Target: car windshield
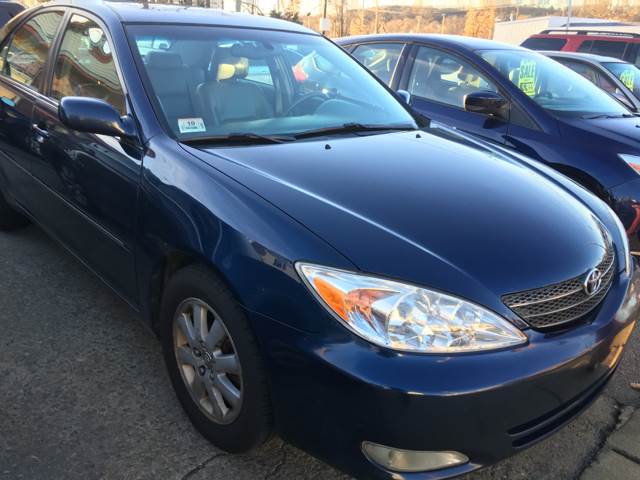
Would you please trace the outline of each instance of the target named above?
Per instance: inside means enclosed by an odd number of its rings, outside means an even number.
[[[606,62],[601,64],[617,77],[618,77],[623,84],[633,92],[636,97],[640,98],[640,70],[635,65],[622,62]]]
[[[482,57],[535,102],[549,112],[557,116],[573,118],[582,118],[602,116],[627,116],[631,113],[611,96],[574,71],[547,57],[536,53],[519,50],[487,50],[479,52]]]
[[[181,141],[237,141],[286,140],[291,139],[344,132],[379,131],[417,128],[415,119],[400,102],[369,73],[340,48],[318,35],[275,31],[214,27],[135,25],[128,27],[128,34],[145,72],[147,82],[158,112],[176,138]]]

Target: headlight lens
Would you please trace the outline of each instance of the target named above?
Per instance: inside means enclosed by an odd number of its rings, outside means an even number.
[[[307,285],[329,311],[356,334],[377,345],[397,350],[430,353],[452,353],[482,351],[505,348],[526,343],[527,336],[508,321],[479,306],[449,295],[397,282],[315,265],[298,263],[297,270]]]

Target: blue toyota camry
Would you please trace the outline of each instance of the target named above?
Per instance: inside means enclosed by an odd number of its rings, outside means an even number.
[[[337,41],[391,88],[408,91],[411,105],[419,112],[430,118],[456,127],[544,162],[590,190],[612,207],[622,220],[629,237],[632,254],[640,256],[640,118],[625,106],[574,71],[538,53],[523,48],[483,39],[446,35],[388,34],[341,38]]]
[[[564,425],[589,405],[613,374],[638,316],[638,274],[620,221],[603,201],[549,168],[450,129],[430,129],[359,63],[322,36],[295,24],[264,18],[174,7],[84,2],[54,2],[22,14],[4,28],[0,45],[0,228],[8,231],[34,220],[131,305],[160,337],[169,374],[179,400],[197,430],[225,451],[241,452],[261,444],[273,433],[359,478],[427,479],[452,477],[493,463],[535,443]]]

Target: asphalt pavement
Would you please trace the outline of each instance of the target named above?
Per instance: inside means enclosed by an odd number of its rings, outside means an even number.
[[[211,479],[347,479],[332,468],[275,438],[252,454],[226,455],[204,440],[191,426],[174,397],[156,338],[137,320],[132,310],[72,257],[34,226],[17,232],[0,234],[0,479]],[[628,384],[640,381],[640,343],[637,330],[619,369],[603,395],[575,422],[540,444],[500,464],[468,476],[466,480],[528,479],[577,480],[602,449],[621,418],[640,406],[640,393],[631,389]]]

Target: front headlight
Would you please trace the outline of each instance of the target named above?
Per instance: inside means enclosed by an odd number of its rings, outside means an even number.
[[[513,347],[527,342],[527,336],[508,321],[479,306],[446,294],[402,283],[315,265],[298,263],[296,267],[300,275],[313,293],[320,299],[322,304],[353,332],[374,344],[396,350],[429,353],[453,353],[482,351]]]

